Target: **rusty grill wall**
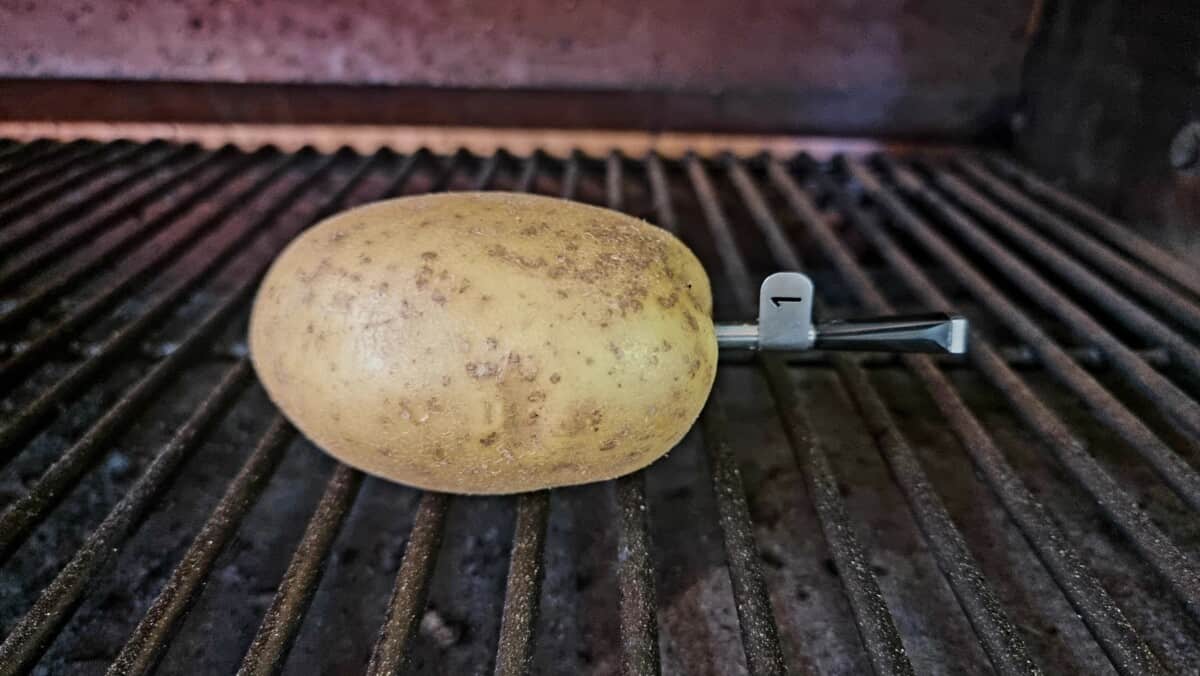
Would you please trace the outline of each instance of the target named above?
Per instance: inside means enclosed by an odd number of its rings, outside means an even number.
[[[1200,272],[1002,157],[967,154],[846,158],[548,156],[316,153],[150,144],[0,143],[0,386],[4,387],[0,444],[1,672],[86,673],[204,672],[389,673],[397,669],[451,673],[589,670],[606,673],[950,672],[1183,672],[1200,662],[1198,439],[1200,435]],[[273,254],[301,229],[338,209],[386,196],[468,188],[527,190],[616,207],[674,231],[697,252],[713,278],[719,320],[753,315],[756,279],[776,269],[803,269],[815,276],[827,316],[925,308],[964,309],[976,327],[970,358],[813,356],[725,362],[702,422],[665,460],[621,480],[504,499],[421,494],[339,466],[296,435],[255,386],[243,343],[247,304]]]

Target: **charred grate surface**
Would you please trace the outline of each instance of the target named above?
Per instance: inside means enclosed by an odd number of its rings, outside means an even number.
[[[525,156],[380,152],[369,156],[174,145],[43,141],[0,146],[0,673],[688,673],[1159,673],[1192,671],[1200,651],[1200,269],[1004,158],[985,155],[810,158]],[[504,499],[423,494],[340,467],[296,434],[255,384],[243,343],[248,303],[272,256],[303,228],[342,208],[390,196],[468,189],[528,190],[621,209],[675,232],[697,252],[712,276],[718,320],[753,315],[756,280],[777,269],[802,269],[816,278],[825,317],[926,309],[964,310],[976,329],[969,358],[821,355],[725,361],[703,420],[676,450],[643,472],[615,481]]]

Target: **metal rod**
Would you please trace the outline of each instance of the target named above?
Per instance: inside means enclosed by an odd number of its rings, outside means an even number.
[[[1153,344],[1164,346],[1179,366],[1200,380],[1200,350],[1189,340],[1160,321],[1119,290],[1090,271],[1089,267],[1102,265],[1101,261],[1091,260],[1088,267],[1074,261],[1059,248],[1017,219],[1009,215],[986,197],[957,177],[941,169],[933,169],[932,182],[987,221],[997,224],[1029,254],[1051,268],[1057,274],[1131,330]],[[937,196],[912,172],[903,167],[893,165],[905,177],[900,182],[901,187],[938,211],[946,203]],[[960,218],[963,229],[971,233],[970,239],[980,252],[991,252],[994,241],[978,226]],[[1194,312],[1196,327],[1200,327],[1200,310],[1181,299],[1170,312],[1176,319],[1188,323]],[[1023,280],[1034,279],[1035,272],[1029,266],[1007,271],[1013,281],[1024,286]],[[1030,294],[1042,304],[1050,303],[1053,299],[1035,290]],[[1008,254],[994,258],[1000,266],[1017,257]],[[1084,328],[1071,326],[1078,336],[1091,335]],[[1200,417],[1192,421],[1196,430],[1200,430]],[[1200,407],[1193,402],[1193,410],[1200,416]]]
[[[116,552],[119,544],[136,526],[173,477],[175,471],[199,446],[205,433],[222,414],[248,382],[251,371],[248,361],[241,360],[227,370],[221,380],[172,438],[156,455],[143,474],[88,538],[50,584],[45,588],[29,611],[12,627],[0,648],[0,675],[17,674],[31,666],[53,639],[91,585],[95,576]]]
[[[1101,421],[1115,421],[1122,436],[1142,452],[1145,458],[1187,503],[1200,510],[1200,474],[1176,453],[1157,440],[1154,434],[1134,415],[1083,372],[1073,368],[1070,360],[1057,353],[1054,342],[1012,303],[1000,293],[976,270],[895,196],[876,182],[872,187],[881,203],[895,216],[896,223],[907,229],[932,253],[940,259],[973,294],[1000,315],[1015,332],[1042,356],[1048,367],[1065,375],[1064,381],[1101,413]],[[1078,307],[1062,306],[1058,311],[1066,322],[1082,321],[1095,327],[1097,334],[1093,338],[1106,340],[1102,348],[1124,376],[1134,373],[1144,378],[1147,372],[1153,375],[1156,383],[1164,378],[1102,329]],[[965,221],[966,217],[944,202],[934,202],[941,218]],[[860,180],[875,180],[864,170],[859,170]],[[1160,392],[1149,398],[1156,403],[1169,393]],[[1200,425],[1198,418],[1192,425]]]
[[[742,257],[738,252],[738,246],[733,234],[733,229],[718,201],[716,191],[703,165],[702,160],[692,155],[685,157],[684,164],[696,195],[717,246],[717,253],[728,276],[739,311],[749,314],[755,311],[758,305],[755,285]]]
[[[244,303],[246,294],[236,294],[228,302],[222,303],[206,316],[180,344],[178,348],[148,371],[73,444],[56,459],[30,486],[27,492],[11,501],[0,513],[0,562],[5,561],[24,540],[32,529],[69,491],[114,437],[129,426],[156,394],[182,373],[186,365]]]
[[[1136,230],[1110,217],[1089,204],[1055,187],[1014,162],[999,156],[991,156],[986,159],[989,167],[1001,173],[1005,178],[1017,182],[1025,191],[1063,211],[1106,241],[1120,248],[1146,264],[1149,268],[1159,271],[1193,293],[1200,296],[1200,266],[1185,261],[1140,235]]]
[[[215,251],[211,252],[208,261],[172,286],[169,291],[160,295],[157,303],[132,322],[113,334],[98,351],[41,394],[14,417],[11,423],[0,430],[0,459],[7,459],[19,443],[35,430],[36,426],[54,413],[59,401],[80,388],[99,373],[112,356],[132,347],[138,337],[161,316],[176,306],[200,280],[234,259],[229,254],[252,242],[289,208],[332,166],[334,156],[324,159],[276,201],[252,224]],[[269,255],[255,261],[256,271],[240,282],[210,314],[206,321],[222,322],[242,303],[248,300],[256,287],[258,277],[264,274],[271,260]],[[348,179],[313,217],[315,222],[341,204],[362,179],[365,171],[361,169]],[[277,251],[298,232],[294,228],[271,245]]]
[[[166,144],[160,141],[143,145],[139,144],[114,152],[110,156],[80,172],[67,174],[56,180],[49,181],[37,189],[29,192],[8,203],[0,211],[0,222],[10,223],[19,221],[32,210],[40,207],[56,197],[61,198],[63,192],[74,191],[113,168],[119,170],[163,148]],[[13,250],[37,235],[37,228],[28,228],[19,232],[15,228],[4,231],[2,248]],[[105,189],[103,185],[80,197],[85,203],[94,202],[99,192]]]
[[[0,203],[4,203],[41,181],[61,173],[65,165],[75,162],[82,166],[106,150],[127,145],[127,142],[118,141],[108,144],[100,144],[89,141],[80,140],[58,146],[38,158],[36,162],[31,162],[15,171],[10,176],[4,176],[5,181],[0,183]],[[0,227],[7,225],[0,222]]]
[[[17,142],[13,143],[0,154],[0,165],[4,165],[0,169],[0,180],[6,177],[8,173],[19,168],[27,158],[33,158],[40,153],[44,153],[56,146],[50,139],[41,138],[31,142],[25,143]]]
[[[1075,303],[1044,280],[1025,264],[1003,248],[1001,244],[985,233],[964,214],[931,191],[920,191],[921,199],[937,212],[943,221],[965,237],[976,250],[997,264],[1001,271],[1048,311],[1062,318],[1063,322],[1081,341],[1104,350],[1120,373],[1195,437],[1200,437],[1200,405],[1163,376],[1138,359],[1132,351]],[[853,161],[851,167],[856,179],[874,181],[871,191],[890,209],[901,201],[869,175],[864,167]],[[944,258],[942,251],[949,248],[924,228],[917,227],[913,231],[914,236],[931,246],[937,247],[936,254]],[[910,219],[897,219],[897,223],[907,228],[919,223]]]
[[[1120,609],[1067,540],[1043,504],[1032,495],[978,419],[972,414],[951,383],[926,356],[905,354],[903,361],[922,382],[985,480],[1053,578],[1117,669],[1123,674],[1162,673],[1164,669]],[[850,259],[845,248],[823,245],[823,252],[831,258],[867,305],[884,311],[886,303],[880,295],[878,303],[870,298],[879,295],[869,280],[862,284],[854,282],[853,267],[837,259]],[[849,198],[839,186],[836,194],[848,202]]]
[[[1149,302],[1158,306],[1167,318],[1185,325],[1194,332],[1200,332],[1200,304],[1180,293],[1150,272],[1132,263],[1125,257],[1077,229],[1065,220],[1035,202],[1001,180],[978,163],[968,158],[959,158],[953,165],[1003,204],[1021,214],[1053,237],[1071,248],[1078,257],[1087,262],[1086,271],[1090,286],[1097,284],[1090,281],[1092,269],[1103,271]],[[1044,252],[1058,251],[1057,247],[1031,236],[1028,241],[1040,243],[1030,251]],[[1027,239],[1022,233],[1021,240]]]
[[[617,507],[619,512],[617,566],[620,626],[620,636],[622,648],[622,673],[632,675],[655,675],[660,673],[660,666],[656,593],[648,527],[648,508],[645,492],[644,471],[640,471],[619,478],[614,482]]]
[[[1007,675],[1037,672],[1018,631],[1005,613],[937,493],[933,489],[922,466],[888,412],[864,371],[844,356],[833,357],[840,378],[869,427],[938,564],[996,671]],[[770,251],[780,265],[803,267],[800,255],[773,214],[756,183],[740,162],[729,162],[730,175],[763,235],[770,243]],[[767,363],[767,375],[794,448],[814,447],[819,463],[828,469],[829,462],[815,441],[802,407],[796,402],[789,379],[776,359]],[[849,260],[841,243],[819,223],[810,223],[810,218],[802,218],[814,234],[836,266]],[[784,183],[784,196],[800,212],[811,215],[814,209],[792,185]],[[836,496],[836,480],[829,468],[823,481],[834,488],[827,501]],[[856,612],[871,617],[870,604],[862,600],[854,607]],[[853,589],[878,588],[873,578],[856,584]],[[872,312],[892,312],[882,303],[868,307]],[[871,652],[887,656],[885,643]],[[861,269],[854,266],[847,269],[867,280]],[[874,604],[877,612],[887,610],[881,599]],[[887,629],[874,628],[872,634],[887,636]],[[782,169],[778,164],[771,164],[772,178]],[[845,512],[843,507],[835,504],[827,509]],[[864,565],[855,569],[862,576],[868,568]],[[871,640],[863,630],[864,641]],[[941,303],[933,307],[949,307]]]
[[[1008,366],[1001,355],[983,338],[977,337],[971,353],[972,362],[988,380],[1004,394],[1024,421],[1040,434],[1057,459],[1096,501],[1106,515],[1132,543],[1147,561],[1169,584],[1193,616],[1200,620],[1200,574],[1185,554],[1176,547],[1136,503],[1087,451],[1086,445]],[[840,194],[840,209],[924,303],[939,307],[949,302],[918,266],[884,230],[866,218],[860,209]],[[1047,339],[1052,358],[1067,365],[1064,369],[1088,391],[1099,392],[1112,399],[1102,388]],[[783,186],[793,201],[806,199],[792,180],[781,167],[773,167],[772,178]],[[826,230],[811,203],[802,203],[798,210],[814,230]],[[859,289],[861,284],[869,282],[865,274],[855,274],[852,286]],[[862,270],[852,259],[840,257],[834,261]],[[864,300],[878,295],[871,293],[872,285],[859,290]],[[1143,430],[1149,439],[1160,446],[1160,453],[1168,449],[1147,430]],[[822,232],[821,236],[829,247],[837,246],[837,240]],[[868,305],[884,307],[872,299]],[[1109,404],[1122,408],[1113,398]]]
[[[8,460],[17,449],[42,423],[55,414],[61,401],[76,392],[101,373],[117,354],[134,346],[141,335],[179,304],[194,285],[229,261],[228,253],[237,249],[238,245],[271,222],[276,214],[266,214],[271,218],[262,218],[219,250],[211,252],[208,262],[179,280],[157,298],[153,305],[131,322],[113,333],[95,354],[72,369],[67,374],[41,393],[13,417],[6,426],[0,429],[0,463]],[[65,341],[70,330],[83,325],[95,311],[86,305],[50,330],[0,368],[0,372],[12,376],[16,370],[32,368],[36,361],[24,355],[40,355],[54,345]],[[223,313],[231,313],[253,288],[254,279],[246,279],[239,292],[231,295],[217,310]],[[96,299],[97,304],[111,302],[102,295]],[[313,172],[307,179],[312,181],[320,172]]]
[[[245,656],[238,672],[239,676],[263,676],[280,672],[322,576],[324,565],[336,537],[357,496],[363,477],[362,473],[345,465],[338,464],[334,471],[297,547],[274,597]]]
[[[710,472],[735,603],[747,665],[752,674],[778,674],[787,672],[779,636],[758,558],[751,520],[739,471],[721,431],[724,427],[719,408],[715,410],[712,396],[701,418]],[[713,236],[733,241],[725,215],[716,199],[706,172],[694,156],[684,159],[688,174]],[[659,211],[660,225],[672,233],[678,233],[664,168],[656,154],[650,154],[648,168],[654,199]],[[746,287],[749,277],[741,257],[725,251],[722,262],[731,278],[740,279],[744,282],[733,287],[743,312],[750,312],[756,305]]]
[[[715,392],[710,398],[700,418],[722,536],[748,670],[754,676],[788,673],[753,533],[753,527],[739,469],[723,431],[727,424]]]
[[[614,486],[619,517],[618,530],[617,574],[618,582],[622,673],[628,676],[655,676],[660,673],[656,588],[651,554],[644,470],[616,479]],[[608,208],[620,210],[624,204],[622,158],[616,150],[607,155],[605,181]]]
[[[659,226],[676,235],[679,234],[677,221],[673,204],[670,194],[670,186],[663,163],[659,156],[652,151],[647,156],[645,161],[648,181],[651,187],[651,193]]]
[[[794,391],[794,387],[778,359],[763,354],[760,363],[783,422],[792,452],[807,481],[819,522],[840,575],[840,580],[875,674],[912,674],[912,667],[874,574],[867,565],[865,551],[849,520],[831,463],[812,431],[812,426]],[[785,269],[798,270],[804,266],[771,215],[763,197],[735,158],[727,157],[725,162],[735,187],[773,252],[783,254],[775,261]],[[729,234],[732,249],[727,254],[740,260],[743,256]],[[710,223],[710,227],[728,227],[727,222]]]
[[[201,183],[167,210],[151,220],[136,225],[121,235],[90,248],[67,268],[22,295],[19,301],[0,315],[0,327],[7,327],[26,319],[52,299],[77,284],[89,273],[112,261],[117,256],[131,249],[145,244],[151,236],[174,224],[190,210],[212,196],[212,191],[220,189],[268,154],[241,157]],[[13,268],[11,276],[15,277],[39,262],[35,260],[22,260]],[[211,220],[176,235],[187,241],[189,233],[202,231],[210,227]],[[7,283],[11,275],[6,272],[4,278]],[[115,297],[121,292],[108,291]]]
[[[30,275],[53,261],[61,260],[67,252],[78,247],[95,233],[106,232],[154,201],[163,198],[168,191],[192,177],[198,172],[233,154],[233,147],[227,147],[212,153],[199,153],[184,146],[176,153],[170,154],[130,174],[109,189],[117,199],[89,214],[90,203],[82,202],[67,207],[50,216],[39,228],[43,232],[56,227],[55,232],[34,244],[26,254],[0,269],[0,288],[7,288],[17,283],[24,283]],[[124,190],[151,175],[164,170],[183,159],[190,160],[173,173],[146,185],[136,193],[128,194]]]
[[[109,667],[106,676],[132,676],[150,673],[165,650],[179,623],[210,574],[217,558],[237,531],[245,515],[255,503],[274,472],[285,450],[294,437],[295,431],[282,416],[276,415],[266,432],[231,483],[146,613]]]
[[[0,246],[15,252],[18,242],[23,246],[28,239],[40,238],[35,243],[40,249],[46,246],[48,236],[52,242],[59,230],[74,219],[103,208],[109,201],[123,196],[125,190],[157,172],[167,168],[185,158],[202,154],[198,145],[190,144],[182,146],[176,146],[140,166],[136,166],[112,183],[100,185],[90,193],[65,202],[52,212],[34,219],[20,219],[28,225],[22,230],[15,228],[0,233]],[[0,280],[0,287],[5,283]]]
[[[544,568],[543,554],[549,509],[549,491],[539,491],[518,496],[515,530],[508,573],[494,673],[498,676],[513,676],[529,673],[532,665],[535,630]]]
[[[451,496],[439,493],[427,492],[422,495],[396,579],[386,616],[373,650],[367,670],[368,676],[389,676],[404,672],[410,654],[408,647],[416,633],[423,615],[431,579],[435,569]]]
[[[232,223],[245,202],[266,191],[275,181],[284,176],[296,159],[281,159],[273,167],[223,205],[217,212],[176,235],[169,245],[160,248],[136,265],[124,270],[121,276],[104,290],[75,306],[72,312],[26,345],[24,349],[0,365],[0,387],[10,387],[55,348],[63,345],[72,335],[98,316],[124,298],[127,290],[148,279],[151,274],[175,257],[190,252],[190,246],[202,238],[215,237]],[[161,297],[168,298],[180,296],[216,266],[249,237],[257,234],[256,228],[245,228],[239,237],[229,239],[219,250],[210,253],[208,264],[182,278]],[[137,320],[145,324],[154,321],[174,306],[174,302],[157,302]]]
[[[152,669],[166,647],[179,620],[186,611],[198,588],[208,576],[216,559],[262,490],[296,431],[277,413],[270,428],[230,486],[165,586],[108,671],[109,676],[147,673]],[[341,208],[383,154],[378,153],[363,162],[317,210],[310,220],[314,222]],[[411,175],[417,161],[405,160],[387,190],[399,190]],[[307,188],[330,165],[332,157],[289,192],[289,204],[296,201],[293,192]]]

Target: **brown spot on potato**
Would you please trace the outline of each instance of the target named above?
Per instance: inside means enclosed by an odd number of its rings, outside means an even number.
[[[440,291],[434,291],[431,296],[432,301],[439,305],[444,306],[447,300],[444,294]]]
[[[561,381],[561,377],[559,373],[554,373],[550,376],[549,380],[552,384],[556,384]]]
[[[660,296],[657,298],[659,305],[665,309],[671,308],[675,306],[678,300],[678,293],[673,291],[672,293],[667,296]]]
[[[498,438],[498,433],[492,432],[479,440],[480,444],[486,447],[493,445],[497,442]]]
[[[485,341],[489,350],[496,350],[499,344],[498,340],[494,337],[486,337]]]
[[[539,390],[535,390],[528,395],[527,400],[532,403],[538,403],[546,400],[546,395],[547,396],[545,392]]]
[[[698,332],[700,327],[694,316],[689,312],[686,311],[683,313],[685,321],[692,332]]]
[[[438,256],[437,252],[431,251],[425,251],[420,254],[421,259],[427,261],[432,261],[437,260]]]
[[[617,440],[614,438],[605,441],[599,448],[600,451],[609,451],[613,449],[617,446]]]
[[[494,377],[501,372],[499,365],[493,362],[469,362],[465,365],[467,373],[473,378],[478,379],[484,379]]]
[[[608,344],[608,350],[613,354],[615,358],[619,360],[623,358],[623,350],[617,345],[613,342],[610,341]]]

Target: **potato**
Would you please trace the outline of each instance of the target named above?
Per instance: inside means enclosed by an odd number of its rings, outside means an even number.
[[[718,361],[709,282],[696,256],[668,232],[617,212],[546,197],[490,192],[425,195],[380,202],[344,212],[316,225],[291,243],[273,264],[254,300],[249,339],[253,363],[270,398],[307,437],[341,461],[375,475],[424,489],[457,493],[502,494],[609,479],[642,468],[669,451],[696,420],[712,386]]]

